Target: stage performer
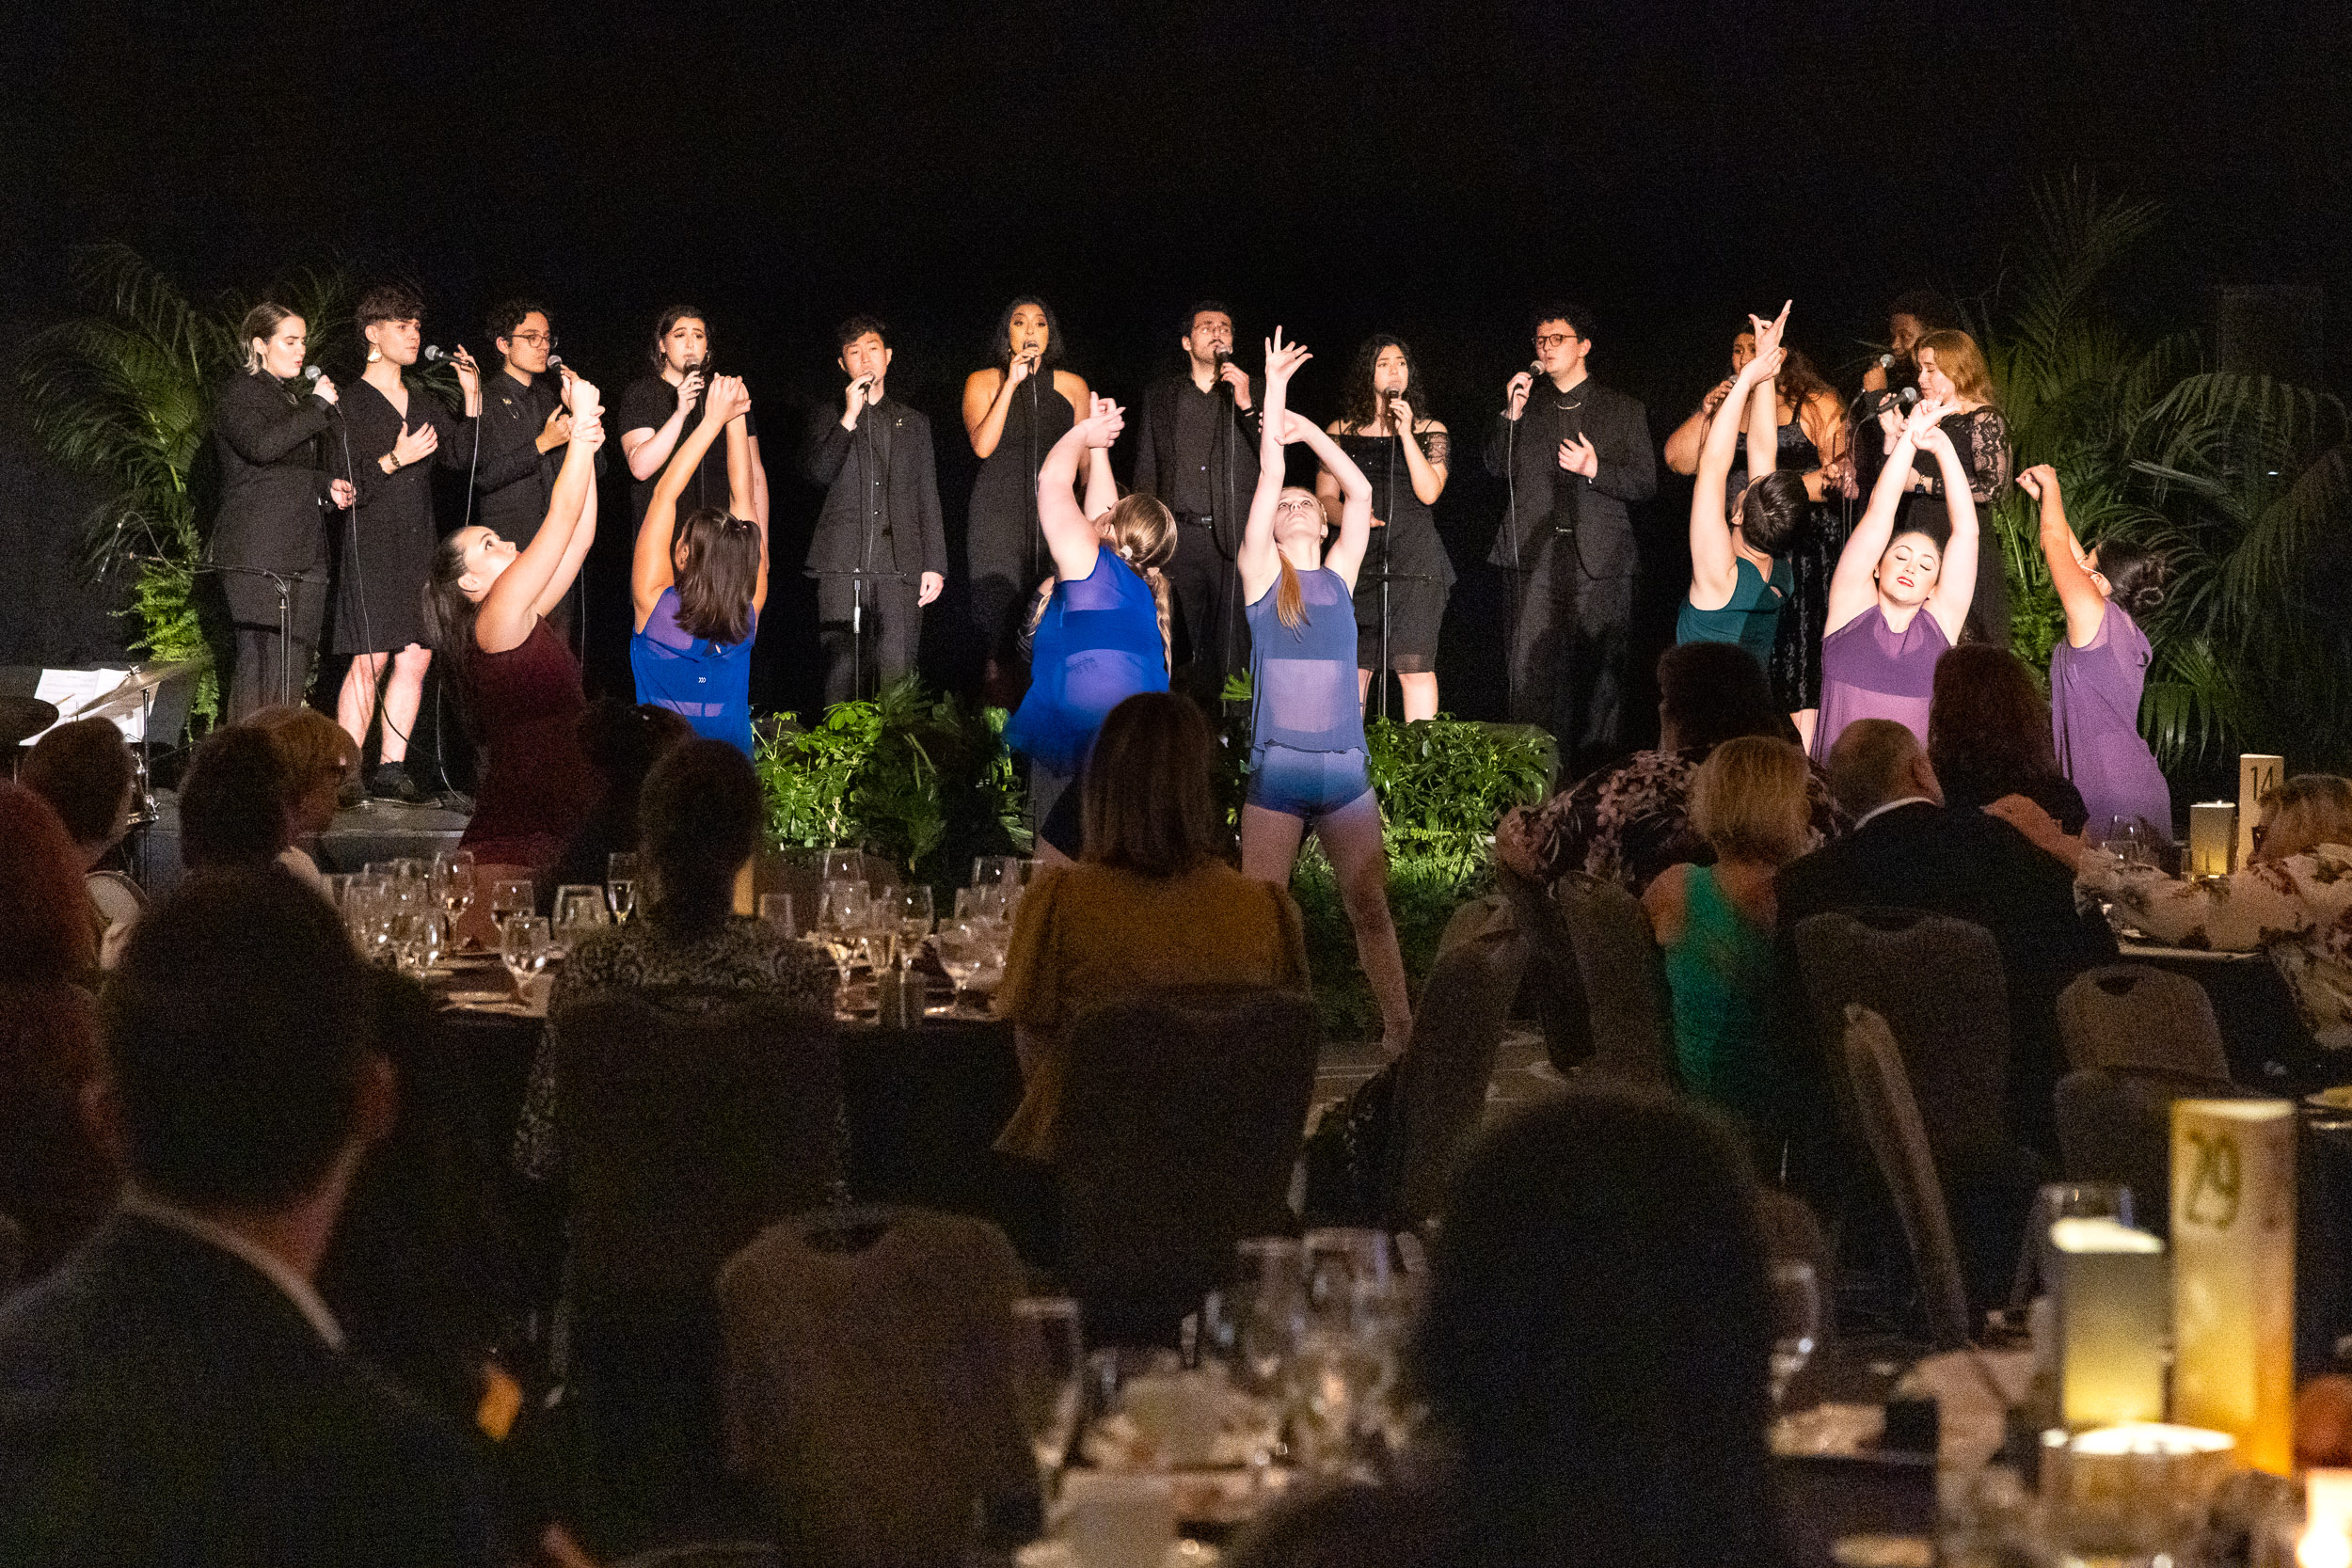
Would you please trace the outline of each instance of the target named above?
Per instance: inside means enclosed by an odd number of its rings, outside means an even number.
[[[575,376],[564,388],[572,420],[567,450],[546,517],[526,549],[478,525],[459,529],[441,541],[424,594],[425,624],[447,677],[462,694],[469,728],[485,754],[476,788],[476,809],[460,842],[476,855],[478,868],[512,864],[541,875],[550,866],[595,807],[597,784],[575,732],[585,703],[579,662],[544,619],[574,580],[596,531],[594,456],[604,438],[598,389]]]
[[[1395,574],[1388,594],[1388,666],[1397,674],[1406,721],[1436,718],[1439,698],[1435,667],[1440,626],[1455,574],[1436,528],[1432,510],[1449,477],[1450,436],[1442,422],[1420,419],[1411,405],[1412,362],[1409,348],[1396,336],[1381,332],[1361,344],[1346,384],[1343,417],[1328,427],[1339,447],[1370,480],[1374,487],[1370,572]],[[1367,694],[1380,664],[1382,599],[1379,582],[1353,573],[1359,700]],[[1318,474],[1315,490],[1327,516],[1337,525],[1342,509],[1342,484],[1327,465]]]
[[[657,480],[692,423],[710,377],[716,341],[704,312],[697,306],[680,305],[665,309],[658,320],[648,354],[650,371],[626,388],[612,422],[631,473],[632,525],[642,526]],[[679,503],[689,508],[723,508],[729,498],[725,453],[715,444],[691,477]],[[752,470],[752,519],[765,528],[769,515],[768,486],[755,419],[746,418]]]
[[[1692,578],[1677,623],[1676,642],[1722,641],[1740,646],[1767,669],[1793,579],[1785,551],[1804,521],[1808,496],[1800,473],[1778,471],[1774,420],[1778,375],[1786,357],[1781,343],[1788,310],[1787,305],[1771,324],[1751,316],[1756,351],[1738,372],[1720,414],[1710,421],[1699,458],[1688,525]],[[1750,474],[1734,511],[1726,513],[1726,477],[1744,425]]]
[[[1902,428],[1867,508],[1843,548],[1830,586],[1827,633],[1822,651],[1822,702],[1811,746],[1812,757],[1826,766],[1831,750],[1849,722],[1864,718],[1890,719],[1908,726],[1926,746],[1935,663],[1961,635],[1976,587],[1979,521],[1962,461],[1941,421],[1950,410],[1940,403],[1915,407]],[[1946,527],[1916,510],[1897,518],[1905,478],[1917,450],[1931,452],[1946,477]]]
[[[467,453],[479,503],[471,519],[522,547],[529,546],[548,508],[554,481],[568,442],[570,415],[563,401],[562,381],[568,372],[554,353],[556,341],[550,312],[538,301],[515,297],[491,309],[485,325],[504,367],[485,388],[485,416],[475,430],[480,451]],[[579,584],[547,616],[560,637],[571,641],[579,618]],[[605,458],[598,452],[596,472],[604,472]]]
[[[217,567],[234,628],[235,660],[229,693],[229,719],[233,722],[281,700],[281,690],[299,701],[320,634],[327,596],[327,512],[350,506],[354,492],[348,480],[331,477],[324,451],[339,393],[330,377],[301,381],[307,351],[307,323],[281,306],[263,302],[246,312],[239,331],[246,347],[246,370],[222,385],[211,411],[222,477],[222,500],[207,547],[207,562]]]
[[[1246,663],[1247,640],[1233,564],[1248,500],[1257,485],[1258,401],[1250,377],[1232,360],[1233,323],[1226,306],[1209,299],[1188,311],[1178,342],[1185,356],[1184,369],[1152,382],[1144,393],[1134,475],[1135,492],[1156,497],[1168,506],[1178,523],[1177,554],[1169,571],[1185,659],[1174,673],[1178,686],[1212,714],[1217,713],[1225,680]]]
[[[703,737],[726,740],[750,755],[754,748],[749,707],[749,660],[769,586],[768,530],[753,517],[748,429],[751,399],[742,379],[722,375],[711,380],[703,401],[703,415],[675,451],[656,486],[634,543],[631,586],[633,619],[630,657],[638,701],[675,711]],[[680,500],[723,432],[730,495],[725,507],[692,507],[680,521]]]
[[[1286,890],[1305,833],[1314,832],[1332,864],[1364,971],[1383,1014],[1385,1049],[1401,1053],[1411,1029],[1410,1002],[1388,893],[1381,811],[1369,781],[1361,689],[1357,680],[1358,615],[1352,598],[1373,531],[1375,494],[1361,468],[1332,437],[1286,409],[1289,381],[1311,356],[1302,344],[1283,344],[1279,327],[1267,343],[1260,474],[1236,562],[1250,630],[1254,700],[1251,769],[1240,825],[1244,874]],[[1284,445],[1293,440],[1307,443],[1340,498],[1337,537],[1325,552],[1326,512],[1319,494],[1285,484]]]
[[[805,568],[817,579],[824,699],[828,705],[862,697],[917,668],[923,608],[937,600],[945,585],[946,552],[930,427],[925,415],[887,396],[886,380],[893,356],[882,321],[860,313],[837,328],[840,368],[849,378],[840,416],[821,405],[815,411],[803,450],[806,477],[827,490],[811,542]]]
[[[2039,504],[2039,544],[2066,618],[2066,633],[2053,650],[2050,675],[2054,742],[2058,765],[2083,796],[2093,840],[2104,840],[2117,818],[2140,820],[2163,841],[2172,837],[2172,805],[2168,784],[2138,727],[2141,699],[2153,648],[2139,622],[2162,603],[2169,565],[2164,555],[2113,537],[2086,554],[2066,518],[2058,477],[2049,465],[2038,465],[2018,474],[2018,483]]]
[[[961,410],[972,450],[982,462],[969,502],[966,547],[973,613],[984,653],[988,686],[1002,690],[1008,684],[1016,623],[1035,583],[1055,568],[1037,499],[1042,459],[1091,404],[1088,385],[1078,374],[1059,368],[1063,349],[1057,321],[1042,300],[1025,294],[1007,307],[993,340],[996,365],[973,372],[965,383]]]
[[[1072,788],[1106,714],[1128,695],[1168,689],[1172,612],[1170,586],[1164,573],[1177,550],[1177,526],[1165,504],[1142,494],[1119,498],[1106,452],[1123,426],[1125,411],[1105,399],[1095,399],[1089,415],[1059,437],[1039,467],[1038,512],[1054,575],[1041,589],[1041,601],[1033,619],[1032,681],[1004,735],[1008,745],[1029,759],[1031,808],[1039,824],[1038,856],[1051,863],[1075,863],[1082,848],[1080,791]],[[1089,477],[1083,509],[1073,486],[1081,451],[1089,453]]]
[[[1946,432],[1962,456],[1963,478],[1980,519],[1997,502],[2011,483],[2013,456],[2005,419],[1995,404],[1989,368],[1974,340],[1963,331],[1945,330],[1924,334],[1914,345],[1921,399],[1947,406]],[[2010,619],[2001,550],[1979,551],[1974,597],[1966,629],[1969,639],[2009,648]],[[1906,510],[1927,510],[1932,516],[1943,480],[1937,469],[1915,467],[1906,475],[1909,489],[1924,493],[1905,499]],[[1890,456],[1899,417],[1891,411],[1880,415],[1883,439]]]
[[[463,424],[432,389],[407,384],[402,373],[421,356],[422,300],[405,285],[371,288],[359,300],[355,316],[368,347],[366,369],[343,404],[343,444],[329,453],[338,467],[348,458],[357,499],[337,536],[330,649],[353,657],[339,692],[337,721],[361,751],[374,722],[381,686],[382,733],[378,765],[367,782],[371,796],[413,801],[422,798],[405,763],[431,657],[423,624],[421,594],[439,536],[434,511],[432,468],[468,467],[473,424],[484,407],[479,368],[462,346],[451,360],[465,398]]]
[[[1556,736],[1565,773],[1577,776],[1623,749],[1624,674],[1638,554],[1629,507],[1649,499],[1657,487],[1656,457],[1643,404],[1592,380],[1587,362],[1592,347],[1589,313],[1577,306],[1540,308],[1534,319],[1534,369],[1511,377],[1486,456],[1486,471],[1510,483],[1510,502],[1487,561],[1511,575],[1510,713],[1515,721],[1544,725]]]

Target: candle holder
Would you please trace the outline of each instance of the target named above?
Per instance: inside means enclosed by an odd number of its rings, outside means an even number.
[[[2235,1436],[2243,1463],[2274,1475],[2293,1474],[2296,1196],[2294,1104],[2284,1101],[2182,1100],[2172,1107],[2172,1179],[2173,1316],[2176,1345],[2172,1405],[2175,1419]]]

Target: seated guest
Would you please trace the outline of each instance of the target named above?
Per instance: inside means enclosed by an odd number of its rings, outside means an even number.
[[[1476,1146],[1452,1185],[1432,1260],[1426,1305],[1408,1352],[1414,1385],[1428,1404],[1430,1465],[1387,1486],[1349,1485],[1283,1502],[1251,1528],[1230,1554],[1237,1568],[1339,1568],[1343,1565],[1607,1564],[1612,1568],[1769,1568],[1786,1562],[1766,1446],[1773,1308],[1754,1179],[1733,1138],[1702,1114],[1666,1101],[1580,1089],[1504,1123]]]
[[[2003,802],[2002,813],[2077,872],[2082,891],[2112,903],[2123,919],[2162,943],[2219,951],[2265,950],[2286,978],[2306,1025],[2323,1049],[2352,1050],[2352,781],[2328,774],[2292,777],[2264,797],[2256,847],[2249,863],[2222,882],[2181,881],[2150,867],[2127,865],[2112,855],[2085,851],[2081,843],[2045,815],[2015,811],[2015,802]]]
[[[1790,741],[1746,736],[1719,746],[1697,771],[1691,796],[1691,822],[1716,854],[1713,865],[1676,864],[1656,879],[1642,898],[1665,960],[1674,1010],[1677,1056],[1682,1083],[1693,1096],[1734,1115],[1745,1130],[1769,1139],[1779,1128],[1776,1096],[1792,1059],[1788,990],[1775,945],[1774,879],[1780,868],[1804,851],[1809,835],[1809,769],[1804,753]]]
[[[87,719],[55,726],[31,748],[19,768],[18,782],[48,801],[71,833],[82,868],[103,963],[107,962],[145,907],[144,894],[121,873],[96,869],[126,833],[135,802],[136,763],[118,726],[109,719]]]
[[[1979,809],[2010,795],[2022,795],[2043,807],[2071,833],[2082,832],[2089,815],[2078,789],[2063,776],[2057,763],[2049,708],[2025,661],[2007,649],[1984,643],[1964,643],[1944,654],[1934,668],[1928,731],[1928,754],[1948,807]],[[2103,838],[2107,824],[2096,824]]]
[[[1014,1022],[1026,1082],[1024,1100],[995,1147],[1003,1152],[1050,1164],[1066,1067],[1060,1037],[1089,1007],[1158,990],[1196,985],[1260,985],[1305,989],[1308,975],[1301,914],[1286,889],[1247,877],[1228,863],[1211,773],[1216,743],[1198,707],[1183,697],[1160,692],[1129,696],[1108,713],[1081,780],[1083,858],[1077,865],[1042,867],[1018,906],[995,1012]]]
[[[514,1558],[480,1464],[466,1440],[344,1351],[342,1329],[310,1284],[358,1164],[392,1118],[396,1091],[390,1066],[370,1051],[362,968],[332,910],[285,877],[233,870],[195,877],[142,920],[107,990],[103,1019],[110,1075],[91,1101],[92,1122],[123,1156],[133,1183],[119,1211],[47,1280],[0,1308],[0,1554],[8,1563],[505,1563]]]
[[[757,849],[766,806],[751,760],[729,741],[696,737],[675,748],[655,766],[645,782],[641,815],[645,893],[642,915],[625,926],[601,928],[579,942],[557,975],[550,1002],[551,1019],[572,998],[596,989],[676,990],[666,1002],[685,1009],[707,1010],[744,996],[769,996],[832,1015],[837,974],[831,959],[767,923],[733,915],[736,879]],[[514,1156],[517,1168],[535,1180],[552,1178],[562,1159],[554,1117],[557,1043],[553,1025],[543,1037],[532,1072]]]
[[[290,837],[294,840],[278,857],[278,863],[309,886],[324,891],[325,883],[313,858],[297,841],[315,838],[331,825],[343,785],[356,776],[359,761],[358,746],[336,721],[310,707],[278,705],[262,709],[245,722],[269,736],[276,745],[286,774]]]
[[[178,792],[182,861],[188,870],[230,868],[260,869],[279,863],[292,839],[287,803],[288,772],[274,738],[262,730],[234,724],[217,731],[199,746]]]
[[[565,885],[603,885],[608,879],[612,854],[636,852],[640,847],[640,807],[646,779],[657,763],[695,734],[691,724],[674,710],[652,704],[628,705],[608,697],[599,699],[581,714],[575,730],[582,752],[601,784],[596,810],[565,848],[553,872],[541,881],[541,905],[551,906],[555,888]]]
[[[24,1233],[24,1278],[37,1277],[54,1267],[111,1209],[119,1179],[113,1162],[89,1135],[79,1114],[84,1090],[103,1070],[96,1002],[83,985],[96,974],[96,949],[86,909],[77,847],[51,807],[29,789],[0,782],[0,1208]]]
[[[1577,869],[1641,894],[1662,870],[1679,862],[1708,864],[1713,853],[1689,824],[1689,795],[1699,767],[1717,745],[1741,736],[1786,737],[1793,733],[1758,662],[1742,649],[1728,643],[1691,642],[1667,650],[1659,662],[1661,740],[1658,750],[1637,753],[1622,767],[1594,773],[1539,807],[1513,810],[1497,827],[1496,853],[1509,868],[1546,886]],[[1817,773],[1808,781],[1811,845],[1825,842],[1843,829],[1823,778]]]
[[[2036,1151],[2056,1158],[2054,1090],[2064,1061],[2055,1008],[2059,991],[2085,970],[2117,960],[2116,941],[2102,921],[2076,911],[2070,870],[2056,864],[2019,831],[1981,810],[1946,807],[1935,771],[1910,728],[1898,720],[1856,720],[1842,732],[1829,757],[1832,786],[1855,820],[1849,835],[1784,867],[1776,882],[1780,928],[1785,942],[1803,919],[1831,911],[1888,907],[1922,910],[1987,927],[1998,947],[2005,974],[2010,1037],[2009,1115],[2012,1134]]]

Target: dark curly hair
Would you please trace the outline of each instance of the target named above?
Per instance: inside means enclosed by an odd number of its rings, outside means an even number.
[[[2118,538],[2103,542],[2097,549],[2098,570],[2108,581],[2110,603],[2125,610],[2136,623],[2142,622],[2164,602],[2170,570],[2170,558],[2146,546]]]
[[[1399,350],[1404,358],[1409,399],[1418,404],[1420,390],[1414,360],[1410,347],[1394,334],[1383,332],[1369,336],[1359,347],[1343,385],[1341,420],[1350,430],[1360,430],[1373,423],[1378,409],[1374,386],[1374,375],[1378,358],[1391,345]],[[1416,412],[1425,417],[1428,410],[1417,406]]]
[[[404,321],[421,319],[424,309],[423,298],[417,290],[405,283],[389,282],[373,286],[361,294],[355,310],[354,325],[360,332],[370,325],[388,321]]]

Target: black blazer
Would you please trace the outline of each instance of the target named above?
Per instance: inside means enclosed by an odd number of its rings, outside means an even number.
[[[1230,558],[1237,553],[1259,477],[1258,449],[1262,437],[1263,379],[1250,377],[1252,407],[1235,410],[1230,482],[1224,460],[1228,446],[1221,442],[1212,448],[1209,477],[1215,520],[1213,534],[1219,550]],[[1189,372],[1157,379],[1145,388],[1132,489],[1136,493],[1165,498],[1173,492],[1174,466],[1181,459],[1176,441],[1178,394],[1193,385]],[[1223,503],[1230,493],[1235,515],[1225,516]]]
[[[2118,960],[2116,939],[2097,914],[2076,911],[2073,873],[2005,823],[1973,809],[1949,809],[1920,802],[1897,808],[1783,868],[1777,879],[1778,921],[1785,943],[1803,918],[1828,911],[1868,907],[1904,907],[1945,914],[1983,926],[1991,932],[2002,956],[2010,1016],[2010,1117],[2013,1134],[2038,1151],[2056,1157],[2054,1092],[2065,1060],[2056,1021],[2057,996],[2086,969]]]
[[[224,563],[298,569],[325,555],[324,521],[330,474],[321,452],[332,415],[326,401],[256,370],[232,376],[215,397],[212,420],[222,474],[222,500],[210,542],[211,557]]]
[[[104,1563],[263,1564],[486,1564],[518,1558],[470,1443],[358,1361],[326,1345],[295,1306],[248,1262],[167,1226],[117,1213],[52,1276],[0,1308],[0,1560],[20,1568]]]
[[[1513,481],[1513,509],[1505,515],[1487,559],[1489,564],[1531,572],[1543,569],[1553,541],[1565,542],[1572,530],[1576,558],[1584,573],[1600,578],[1633,576],[1639,563],[1629,507],[1648,499],[1657,489],[1657,461],[1645,408],[1638,400],[1588,379],[1563,395],[1545,378],[1539,378],[1517,426],[1498,413],[1484,462],[1488,475]],[[1559,443],[1572,434],[1590,441],[1596,450],[1597,472],[1590,481],[1558,467]],[[1563,411],[1560,403],[1579,405]]]
[[[551,373],[539,375],[526,388],[501,369],[484,375],[484,414],[478,424],[480,452],[460,452],[460,462],[470,460],[479,502],[474,520],[518,546],[528,546],[545,518],[554,482],[565,451],[561,446],[542,454],[534,445],[549,415],[560,405],[560,377]]]
[[[946,573],[947,560],[930,427],[925,415],[888,397],[862,410],[855,432],[843,429],[840,416],[821,404],[816,411],[803,444],[803,468],[809,480],[828,489],[812,537],[806,566],[811,573],[865,569],[908,573]],[[878,448],[876,420],[888,420],[886,462]]]

